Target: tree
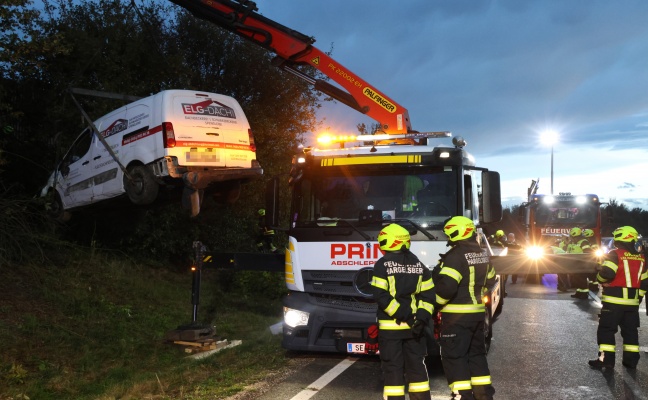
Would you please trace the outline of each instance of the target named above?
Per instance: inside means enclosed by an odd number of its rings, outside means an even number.
[[[20,58],[11,58],[4,50],[1,58],[3,86],[2,104],[11,104],[13,112],[20,117],[20,134],[1,144],[17,155],[3,176],[9,182],[21,182],[25,194],[34,195],[43,184],[59,158],[85,126],[67,91],[71,87],[144,96],[166,89],[190,89],[216,92],[232,96],[241,103],[255,133],[258,158],[267,176],[289,172],[291,158],[304,133],[313,130],[316,124],[315,111],[319,103],[319,94],[304,83],[271,65],[269,53],[212,24],[196,19],[183,9],[167,3],[115,0],[51,0],[45,2],[45,13],[21,10],[31,18],[18,18],[17,8],[3,6],[0,11],[12,10],[13,25],[7,25],[0,44],[11,43],[9,32],[35,32],[22,44],[43,43],[20,53]],[[142,218],[130,218],[126,223],[152,218],[174,223],[164,224],[147,222],[132,231],[145,236],[150,229],[171,232],[166,238],[183,236],[189,244],[197,236],[218,236],[212,231],[220,229],[245,231],[247,223],[231,224],[232,218],[253,220],[256,210],[262,202],[263,181],[255,181],[244,187],[249,200],[232,208],[218,206],[205,209],[200,221],[210,221],[210,226],[186,219],[186,228],[164,207],[144,211]],[[109,244],[121,238],[110,225],[120,225],[115,219],[103,220],[100,215],[88,213],[75,229],[79,237]],[[76,96],[92,119],[124,104],[118,101]],[[28,7],[30,2],[15,0],[16,4]]]

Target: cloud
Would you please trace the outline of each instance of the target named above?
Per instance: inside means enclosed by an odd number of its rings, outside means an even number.
[[[560,142],[554,146],[556,187],[568,176],[592,180],[593,191],[614,195],[618,191],[648,198],[647,188],[603,186],[602,176],[617,184],[648,157],[648,25],[648,3],[644,0],[535,2],[512,0],[473,1],[469,0],[438,1],[332,0],[325,2],[296,2],[292,0],[256,0],[260,12],[271,19],[316,39],[316,47],[326,51],[333,42],[333,58],[408,109],[414,129],[421,131],[449,130],[469,141],[467,149],[475,155],[479,164],[500,171],[503,181],[524,182],[543,175],[543,184],[548,183],[550,149],[539,145],[539,135],[544,129],[553,128],[559,131]],[[321,108],[327,124],[353,133],[358,123],[372,124],[372,120],[337,103],[327,103]],[[516,190],[524,198],[526,184]],[[609,170],[619,170],[616,176],[608,175]]]

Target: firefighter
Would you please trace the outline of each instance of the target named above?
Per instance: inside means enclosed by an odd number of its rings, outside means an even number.
[[[265,209],[258,209],[258,228],[259,232],[257,238],[257,247],[261,252],[265,252],[269,251],[274,253],[278,249],[274,246],[273,241],[275,232],[267,226],[265,217],[266,213]]]
[[[567,253],[572,254],[587,254],[591,253],[591,246],[588,239],[584,234],[585,230],[578,227],[575,227],[570,230],[570,239],[567,248]],[[590,274],[584,274],[570,274],[569,280],[576,288],[576,292],[570,296],[573,298],[580,299],[589,299],[589,285],[588,278]]]
[[[591,229],[583,229],[583,237],[587,239],[590,245],[589,253],[595,254],[600,248],[598,244],[594,235],[594,231]],[[596,273],[592,273],[594,274],[589,274],[587,278],[589,290],[597,294],[599,290],[599,286],[596,278]]]
[[[590,366],[596,368],[615,368],[615,335],[619,326],[623,340],[623,350],[622,363],[626,368],[635,369],[640,358],[638,339],[639,315],[639,305],[648,288],[648,272],[645,262],[645,256],[635,248],[638,235],[637,231],[631,226],[622,226],[613,231],[614,243],[616,247],[607,254],[601,264],[597,277],[598,282],[603,286],[601,301],[602,305],[597,332],[597,341],[599,348],[598,358],[588,362]]]
[[[495,234],[490,236],[489,239],[490,244],[495,246],[504,247],[506,246],[506,241],[505,232],[502,230],[497,230]]]
[[[475,226],[472,220],[463,216],[456,216],[449,219],[444,226],[444,232],[449,238],[448,245],[452,247],[442,258],[440,271],[435,281],[436,299],[441,315],[440,344],[443,368],[454,399],[469,400],[492,400],[495,390],[492,385],[486,354],[484,331],[484,317],[486,310],[482,297],[487,287],[495,282],[495,271],[490,262],[490,258],[486,250],[481,248],[476,239]]]
[[[377,315],[379,330],[379,348],[384,380],[383,398],[391,400],[405,400],[405,377],[407,377],[409,397],[412,400],[430,400],[431,396],[426,366],[424,360],[426,353],[426,341],[423,337],[424,328],[428,324],[434,310],[434,287],[430,271],[410,250],[410,233],[398,224],[390,224],[382,229],[378,236],[379,247],[385,253],[375,264],[371,287],[374,298],[378,306]]]

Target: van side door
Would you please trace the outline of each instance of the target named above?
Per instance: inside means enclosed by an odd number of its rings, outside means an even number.
[[[90,129],[86,129],[77,138],[64,157],[59,166],[59,177],[58,181],[61,188],[61,199],[65,209],[71,208],[83,205],[88,204],[92,201],[93,193],[92,160],[92,155],[91,146],[96,139]]]

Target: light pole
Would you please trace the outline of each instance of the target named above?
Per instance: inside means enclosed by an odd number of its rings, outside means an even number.
[[[550,178],[551,190],[550,194],[553,195],[554,191],[553,188],[554,166],[554,145],[558,140],[558,135],[556,131],[552,130],[547,130],[542,133],[541,139],[544,144],[551,146],[551,176]]]

